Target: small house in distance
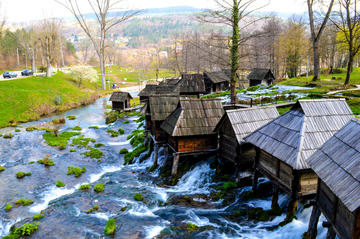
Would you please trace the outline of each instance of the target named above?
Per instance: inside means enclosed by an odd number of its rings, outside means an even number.
[[[267,124],[245,138],[246,142],[250,143],[256,147],[256,153],[254,179],[253,186],[256,191],[258,173],[262,174],[269,179],[276,187],[281,189],[290,196],[292,205],[290,210],[294,212],[293,206],[296,207],[298,198],[306,196],[312,196],[316,193],[318,177],[307,163],[307,159],[331,137],[354,117],[352,112],[344,99],[322,99],[320,100],[300,100],[295,104],[291,110]]]
[[[314,171],[319,177],[317,193],[316,199],[317,205],[314,206],[312,215],[314,215],[312,229],[310,226],[308,233],[317,226],[321,211],[326,218],[329,224],[328,238],[335,238],[335,233],[341,238],[357,239],[360,238],[360,122],[354,119],[345,126],[332,137],[318,150],[308,159],[308,163]]]
[[[253,165],[253,161],[255,157],[255,150],[253,146],[245,142],[244,138],[269,122],[280,116],[276,108],[276,107],[260,107],[258,108],[239,109],[233,110],[227,110],[222,118],[216,127],[219,137],[219,151],[221,159],[231,162],[241,170],[244,170]]]
[[[112,96],[111,96],[109,101],[113,102],[112,103],[112,109],[115,110],[120,111],[130,107],[130,102],[133,97],[127,92],[113,92]]]
[[[195,155],[213,153],[217,148],[217,135],[214,130],[224,113],[221,101],[214,99],[210,100],[188,99],[180,99],[180,105],[161,125],[162,130],[167,133],[167,140],[169,149],[174,152],[174,158],[172,175],[177,175],[177,167],[181,155]]]
[[[228,71],[222,70],[224,71],[212,72],[205,72],[204,75],[205,90],[207,94],[208,94],[225,91],[230,89],[230,72]]]
[[[250,87],[253,86],[259,85],[261,84],[267,86],[272,85],[275,79],[274,75],[273,74],[270,69],[254,68],[248,76],[247,79],[248,77]]]

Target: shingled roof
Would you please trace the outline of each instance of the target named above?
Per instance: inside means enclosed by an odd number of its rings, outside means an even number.
[[[207,76],[210,81],[215,84],[225,82],[230,82],[230,75],[226,74],[226,72],[224,71],[220,71],[216,72],[205,72],[204,75]]]
[[[275,78],[270,69],[254,68],[251,72],[247,77],[250,80],[262,80],[266,79],[266,77],[270,74],[271,77],[274,78]]]
[[[150,97],[149,105],[151,116],[151,120],[154,121],[162,121],[166,119],[169,115],[175,111],[178,106],[179,102],[179,96],[169,95],[155,95]]]
[[[151,84],[147,84],[144,89],[139,92],[138,96],[145,97],[149,97],[151,95],[156,94],[156,89],[158,86],[159,85]]]
[[[360,122],[357,120],[352,120],[332,137],[318,150],[308,159],[308,163],[318,176],[344,204],[352,213],[360,207],[360,129]]]
[[[205,91],[205,84],[203,79],[203,75],[199,74],[184,74],[183,73],[182,78],[178,83],[177,85],[177,89],[181,94],[194,93],[204,93]]]
[[[162,85],[170,85],[168,86],[179,84],[177,83],[181,80],[177,78],[169,78],[171,79],[166,79],[159,84]]]
[[[213,100],[186,99],[181,99],[180,103],[180,107],[175,111],[165,120],[161,126],[161,128],[171,136],[183,136],[206,135],[213,134],[214,130],[224,113],[221,101],[212,99]]]
[[[260,107],[258,108],[239,109],[233,110],[228,110],[225,114],[222,119],[217,126],[217,130],[225,120],[229,120],[237,139],[238,143],[241,144],[245,143],[244,138],[266,124],[280,116],[276,108],[277,107]]]
[[[245,138],[245,141],[254,145],[277,158],[286,163],[296,170],[308,169],[309,167],[306,160],[331,137],[354,117],[349,107],[344,99],[328,99],[324,100],[299,100],[295,106],[288,112],[267,124]]]
[[[109,101],[120,102],[124,102],[129,96],[132,100],[134,98],[127,92],[113,92],[113,94],[111,96]]]

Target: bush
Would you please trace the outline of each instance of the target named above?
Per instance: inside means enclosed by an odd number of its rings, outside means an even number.
[[[24,178],[26,176],[31,176],[31,172],[26,172],[28,173],[22,172],[17,172],[16,175],[17,178],[20,179]]]
[[[94,211],[98,211],[99,210],[99,206],[98,205],[94,205],[94,207],[86,211],[87,214],[89,214],[93,212]]]
[[[94,191],[98,193],[103,192],[105,188],[105,184],[96,184],[94,187]]]
[[[58,188],[62,187],[65,187],[65,183],[61,181],[58,180],[56,183],[56,187],[60,187]]]
[[[86,151],[83,153],[81,153],[87,157],[98,159],[102,157],[103,156],[103,152],[102,152],[98,149],[93,148],[89,147],[88,146],[88,151]]]
[[[84,167],[80,168],[76,167],[68,167],[68,170],[67,175],[72,175],[73,173],[75,177],[80,177],[82,174],[86,172],[86,168]]]
[[[25,206],[33,204],[33,201],[31,200],[27,200],[22,199],[15,201],[16,206],[17,205],[21,205]]]
[[[11,210],[13,206],[9,203],[7,203],[4,208],[6,211],[10,211]]]
[[[120,135],[124,135],[125,134],[125,130],[121,128],[118,130],[118,131]]]
[[[120,150],[120,154],[127,154],[128,153],[128,149],[124,148]]]
[[[37,221],[43,218],[45,216],[42,214],[37,214],[33,216],[33,220],[36,221]]]
[[[143,201],[144,199],[144,198],[141,193],[135,193],[133,197],[135,199],[133,200],[139,201]]]
[[[116,227],[116,219],[110,218],[107,222],[106,226],[104,230],[105,235],[113,235],[115,233]]]
[[[78,189],[83,190],[87,190],[91,188],[92,187],[88,184],[84,184],[79,186],[81,187]]]
[[[73,80],[78,83],[78,84],[80,87],[82,83],[87,82],[93,83],[97,81],[98,77],[97,71],[92,67],[91,66],[81,65],[77,65],[79,66],[74,66],[70,68],[70,72],[69,73]]]

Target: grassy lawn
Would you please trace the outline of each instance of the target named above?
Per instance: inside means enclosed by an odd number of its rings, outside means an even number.
[[[116,66],[114,65],[115,66],[107,67],[106,70],[107,76],[110,80],[112,82],[117,82],[117,83],[121,82],[138,83],[139,77],[141,78],[142,76],[142,70],[128,68]],[[144,74],[144,79],[146,80],[155,79],[156,77],[156,71],[154,70],[146,70]],[[159,78],[175,77],[174,76],[174,74],[168,70],[161,69],[159,73]],[[96,69],[99,71],[98,67]]]
[[[81,105],[90,103],[97,98],[103,92],[96,90],[101,87],[97,84],[88,83],[81,86],[80,88],[63,73],[60,72],[50,78],[42,77],[31,77],[22,79],[18,79],[10,81],[0,81],[0,127],[4,127],[12,125],[16,123],[39,119],[39,118],[53,113],[67,110]]]

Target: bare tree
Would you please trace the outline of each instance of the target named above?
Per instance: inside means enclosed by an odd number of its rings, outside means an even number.
[[[319,28],[317,29],[315,25],[314,13],[313,8],[315,3],[321,1],[319,0],[307,0],[309,19],[310,26],[311,36],[313,51],[313,57],[314,57],[313,61],[314,67],[313,76],[313,80],[315,81],[319,79],[319,66],[320,62],[319,57],[319,42],[322,34],[324,30],[329,18],[334,4],[334,0],[330,0],[330,1],[327,12],[321,23]]]
[[[359,13],[357,8],[358,0],[338,0],[339,5],[339,9],[334,15],[332,21],[334,24],[340,31],[342,35],[340,38],[347,46],[348,54],[347,75],[346,76],[345,85],[348,85],[350,81],[350,74],[351,74],[355,56],[360,52],[360,18]]]
[[[117,15],[112,17],[110,12],[119,11],[118,5],[124,1],[122,0],[89,0],[87,1],[93,12],[96,17],[96,22],[98,26],[98,31],[93,31],[88,20],[87,20],[82,11],[79,4],[80,0],[54,0],[63,6],[70,11],[73,16],[74,16],[85,33],[89,38],[93,44],[95,50],[99,58],[101,75],[102,85],[103,89],[106,89],[106,73],[105,64],[106,56],[105,58],[106,39],[107,33],[115,26],[129,19],[139,13],[135,11],[123,11],[121,16]]]
[[[211,23],[227,25],[232,28],[232,35],[229,41],[230,54],[231,76],[230,89],[231,87],[231,103],[235,104],[237,99],[236,94],[236,90],[237,72],[240,66],[240,60],[241,56],[240,51],[241,46],[247,42],[250,39],[258,35],[258,33],[252,34],[242,34],[245,29],[249,30],[249,26],[253,25],[260,19],[250,15],[256,11],[263,7],[255,7],[257,0],[212,0],[218,5],[218,9],[209,11],[198,18],[203,21]]]
[[[0,15],[0,37],[1,35],[3,30],[6,20],[5,16],[2,16]],[[0,0],[0,13],[1,15],[1,10],[3,9],[2,7],[2,3]]]

